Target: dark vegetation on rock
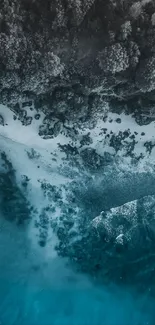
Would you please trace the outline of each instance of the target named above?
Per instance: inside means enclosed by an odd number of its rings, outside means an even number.
[[[154,116],[155,92],[155,29],[153,17],[155,10],[155,1],[119,0],[73,0],[44,0],[15,0],[11,1],[1,0],[0,5],[1,9],[0,22],[0,102],[13,107],[22,101],[32,100],[37,108],[49,113],[63,121],[67,119],[79,121],[81,123],[85,120],[91,118],[92,102],[95,96],[101,101],[109,102],[113,107],[119,108],[119,112],[125,109],[128,114],[132,109],[135,116],[141,116],[137,119],[137,123],[145,123],[145,120],[149,121],[149,116]],[[149,98],[151,105],[146,108],[143,102],[143,98]],[[26,124],[31,123],[30,119],[26,119]],[[52,130],[53,134],[58,131]]]

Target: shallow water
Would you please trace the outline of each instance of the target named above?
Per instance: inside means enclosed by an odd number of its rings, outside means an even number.
[[[0,324],[7,325],[29,324],[38,325],[48,324],[56,325],[85,325],[89,324],[96,325],[155,325],[154,302],[149,296],[139,296],[129,289],[123,290],[119,287],[107,286],[108,287],[97,286],[90,281],[86,276],[74,273],[67,265],[67,261],[57,257],[53,258],[47,260],[44,256],[42,249],[35,250],[29,241],[25,229],[21,230],[3,220],[1,224],[0,249]]]

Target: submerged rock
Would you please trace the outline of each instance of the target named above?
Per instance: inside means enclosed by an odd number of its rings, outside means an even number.
[[[30,220],[31,216],[31,208],[30,204],[22,191],[18,185],[17,186],[15,171],[11,163],[4,152],[1,152],[0,167],[0,209],[3,217],[7,219],[9,221],[13,222],[18,225],[23,225]]]
[[[155,196],[147,196],[135,201],[129,202],[121,206],[103,212],[92,220],[87,219],[87,226],[82,227],[80,231],[71,238],[69,234],[65,233],[65,237],[60,235],[60,244],[57,248],[60,254],[61,255],[69,257],[73,265],[96,278],[96,280],[103,282],[110,281],[124,285],[130,284],[135,286],[140,289],[143,287],[146,291],[155,267],[155,252],[154,248],[155,242]]]

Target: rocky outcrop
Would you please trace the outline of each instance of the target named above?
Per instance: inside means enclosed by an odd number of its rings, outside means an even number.
[[[64,256],[69,256],[73,264],[75,264],[83,271],[92,275],[98,280],[105,282],[110,281],[121,284],[128,284],[133,285],[141,290],[148,290],[148,286],[154,273],[154,265],[155,261],[154,256],[155,228],[155,213],[154,209],[155,205],[155,196],[148,196],[125,204],[119,207],[113,208],[108,211],[104,211],[98,216],[91,220],[85,216],[85,222],[88,222],[87,227],[81,227],[78,235],[74,232],[68,241],[67,233],[71,236],[71,231],[67,231],[65,224],[60,235],[59,233],[60,244],[57,249]],[[152,292],[154,295],[154,286],[152,286]]]

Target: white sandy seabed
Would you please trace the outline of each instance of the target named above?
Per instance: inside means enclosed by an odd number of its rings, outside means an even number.
[[[37,243],[37,235],[32,224],[28,230],[20,230],[15,226],[1,218],[0,223],[0,324],[4,325],[19,324],[40,325],[45,324],[56,325],[85,325],[89,324],[96,325],[155,325],[154,302],[148,296],[138,297],[129,290],[125,292],[116,287],[95,287],[90,280],[82,275],[76,274],[67,267],[67,261],[58,258],[54,248],[57,240],[52,232],[48,234],[49,238],[46,248],[39,247]],[[15,168],[17,180],[20,184],[22,175],[26,175],[31,179],[27,195],[32,204],[37,207],[38,213],[47,204],[40,189],[40,181],[47,181],[53,185],[59,186],[72,182],[71,178],[58,174],[57,167],[62,164],[63,153],[59,151],[58,143],[65,144],[70,143],[71,139],[67,138],[61,134],[54,139],[45,140],[38,136],[38,130],[41,121],[33,119],[32,124],[24,127],[19,120],[13,121],[13,113],[8,107],[0,105],[0,115],[4,116],[5,126],[0,125],[0,149],[5,152]],[[109,113],[109,118],[107,122],[99,121],[95,129],[80,131],[77,140],[77,146],[81,136],[89,132],[93,140],[91,147],[95,148],[100,155],[105,150],[110,152],[114,149],[108,147],[107,141],[103,150],[103,134],[100,135],[102,127],[117,134],[120,130],[124,131],[128,129],[132,132],[137,132],[135,150],[141,154],[145,149],[143,145],[147,141],[154,141],[155,133],[155,121],[146,126],[138,126],[132,117],[128,116]],[[155,148],[148,157],[145,150],[145,156],[134,172],[151,172],[155,162]],[[38,159],[29,159],[26,152],[35,149],[38,155]],[[131,169],[128,158],[123,163],[126,165],[120,167],[125,170]],[[115,122],[117,117],[121,118],[121,125]],[[32,116],[37,112],[31,111],[27,108]],[[51,159],[57,154],[57,161]],[[59,208],[55,212],[59,214]],[[42,113],[41,119],[45,118]],[[146,134],[141,136],[142,131]],[[113,122],[109,122],[112,118]]]

